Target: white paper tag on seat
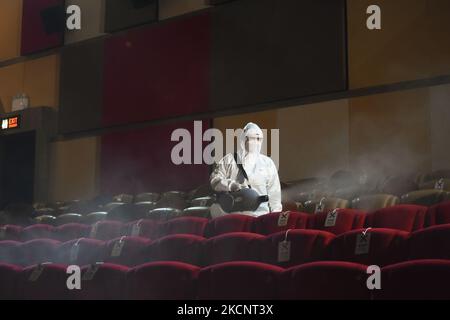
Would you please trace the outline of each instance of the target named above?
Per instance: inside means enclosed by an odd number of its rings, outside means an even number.
[[[114,244],[111,254],[111,257],[119,257],[121,254],[123,247],[125,243],[122,239],[118,241]]]
[[[442,179],[440,179],[437,181],[436,181],[435,185],[435,189],[439,190],[443,190],[444,188],[445,182],[444,184],[444,179],[440,178]]]
[[[366,231],[362,233],[357,235],[356,241],[355,254],[356,255],[368,254],[370,249],[370,245],[371,233],[368,233],[367,230]]]
[[[327,227],[331,227],[336,225],[336,223],[338,215],[338,209],[336,209],[334,210],[329,212],[327,215],[324,226]]]
[[[90,265],[90,266],[87,271],[86,271],[82,277],[82,280],[87,281],[91,281],[94,277],[99,268],[103,263],[95,263],[97,264]]]
[[[35,267],[30,275],[28,280],[32,282],[34,282],[38,280],[44,270],[44,265],[40,264]]]
[[[92,225],[90,234],[90,238],[95,238],[97,234],[98,224],[98,222],[96,223],[93,225]]]
[[[278,226],[281,227],[287,226],[289,217],[289,211],[285,212],[281,212],[279,216],[278,222]]]
[[[325,203],[323,202],[327,199],[324,197],[322,197],[320,201],[316,206],[315,209],[315,213],[323,212],[325,208]]]
[[[70,254],[70,262],[75,262],[77,260],[79,251],[79,246],[78,242],[71,247]]]
[[[316,213],[322,212],[324,210],[324,206],[323,203],[320,203],[316,205],[315,212]]]
[[[278,245],[278,262],[285,262],[290,261],[290,256],[291,242],[289,241],[280,241]]]
[[[138,222],[132,226],[131,236],[135,236],[136,237],[140,236],[141,226],[140,220],[139,222]]]

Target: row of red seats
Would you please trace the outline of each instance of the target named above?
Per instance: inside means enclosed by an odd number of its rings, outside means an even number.
[[[157,262],[140,265],[134,268],[105,263],[82,267],[81,273],[80,289],[69,290],[67,286],[68,279],[67,266],[55,264],[38,265],[22,269],[16,266],[0,264],[0,299],[55,300],[71,299],[88,300],[132,299],[161,300],[175,299],[180,300],[213,300],[217,299],[250,300],[281,299],[285,300],[314,299],[450,299],[450,261],[442,260],[415,260],[388,266],[381,269],[380,289],[369,290],[367,284],[369,275],[366,265],[347,262],[314,262],[287,269],[256,262],[232,262],[214,265],[202,269],[193,265],[177,262]],[[71,284],[77,284],[74,279]]]
[[[284,267],[288,267],[313,261],[326,260],[346,261],[383,266],[408,260],[423,259],[450,259],[450,224],[428,227],[411,233],[398,230],[381,228],[359,229],[350,231],[337,236],[331,233],[319,230],[297,229],[280,232],[265,236],[258,234],[242,232],[224,234],[207,239],[196,235],[180,234],[167,236],[154,241],[146,238],[126,236],[107,241],[85,238],[72,240],[64,243],[49,239],[38,239],[23,243],[14,241],[0,241],[0,262],[27,266],[49,261],[58,263],[82,265],[91,264],[99,261],[131,266],[153,261],[179,261],[199,266],[203,266],[232,261],[257,261]]]
[[[23,241],[46,238],[61,241],[66,241],[83,237],[87,237],[100,240],[109,240],[124,235],[145,237],[151,239],[159,238],[167,235],[181,233],[194,234],[203,235],[209,220],[204,218],[190,217],[178,218],[163,222],[158,222],[154,220],[144,219],[125,224],[118,221],[103,220],[92,225],[88,225],[76,223],[69,223],[58,227],[42,224],[38,224],[23,228],[13,225],[2,226],[3,232],[0,239],[6,240]]]
[[[266,235],[290,229],[306,229],[323,230],[337,235],[352,230],[366,227],[396,229],[411,232],[433,225],[450,223],[450,201],[429,208],[413,205],[400,205],[382,209],[368,213],[352,209],[338,209],[332,212],[324,212],[312,215],[298,212],[271,213],[257,218],[249,216],[233,214],[210,220],[204,218],[192,217],[178,218],[163,222],[145,219],[124,224],[117,221],[100,221],[91,226],[80,224],[68,224],[57,227],[46,225],[35,225],[24,228],[8,225],[0,228],[0,240],[28,241],[33,239],[44,238],[66,241],[83,237],[88,237],[101,240],[109,240],[123,235],[138,236],[155,239],[172,234],[184,233],[210,237],[231,232],[251,232]]]
[[[331,212],[324,212],[312,215],[298,212],[272,213],[255,218],[250,216],[233,214],[210,220],[204,218],[192,217],[178,218],[163,222],[145,219],[124,224],[116,221],[100,221],[91,226],[80,224],[68,224],[57,227],[46,225],[35,225],[25,228],[9,225],[0,228],[0,240],[7,240],[26,241],[39,238],[48,238],[63,241],[84,237],[88,237],[102,240],[109,240],[124,235],[138,236],[155,239],[172,234],[184,233],[210,237],[230,232],[251,232],[266,235],[290,229],[311,229],[328,231],[337,235],[352,230],[366,227],[396,229],[411,232],[433,225],[450,223],[450,201],[429,208],[413,205],[401,205],[385,208],[369,213],[351,209],[337,209]]]

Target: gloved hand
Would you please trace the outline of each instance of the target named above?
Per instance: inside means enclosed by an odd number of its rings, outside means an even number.
[[[233,192],[239,191],[242,188],[241,184],[238,183],[234,181],[230,183],[230,191]]]

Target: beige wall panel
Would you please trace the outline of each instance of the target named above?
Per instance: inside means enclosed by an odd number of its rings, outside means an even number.
[[[30,98],[31,107],[49,106],[50,107],[58,107],[59,103],[59,55],[51,55],[38,59],[26,61],[24,67],[24,91]]]
[[[195,11],[209,7],[205,3],[206,0],[160,0],[159,5],[159,17],[161,20]]]
[[[22,8],[22,0],[0,0],[0,61],[11,59],[20,56],[21,34]]]
[[[18,64],[12,65],[6,67],[0,68],[0,112],[10,112],[12,105],[12,100],[15,95],[22,92],[24,75],[24,66],[23,62]]]
[[[289,181],[318,176],[328,176],[337,170],[348,168],[349,142],[348,138],[349,126],[348,103],[346,99],[335,101],[282,109],[278,110],[278,126],[280,130],[280,178],[284,181]]]
[[[431,144],[432,166],[432,170],[450,169],[450,85],[443,85],[429,88],[429,94],[431,114]]]
[[[350,110],[350,162],[352,168],[363,170],[370,174],[404,174],[431,169],[430,124],[430,117],[428,101],[428,89],[411,90],[356,98],[349,100]]]
[[[99,139],[96,137],[89,137],[75,140],[71,140],[53,143],[51,150],[51,165],[50,190],[49,194],[52,201],[63,201],[77,199],[88,199],[97,195],[98,187],[98,181],[97,177],[98,173],[99,155]]]
[[[432,15],[428,7],[435,0],[382,0],[374,2],[370,0],[348,0],[349,80],[350,88],[358,88],[379,85],[428,77],[432,70],[432,50],[426,45],[431,36],[434,40],[440,36],[430,33]],[[369,30],[366,26],[366,21],[368,17],[366,13],[368,6],[376,3],[381,9],[382,30]],[[435,45],[440,47],[445,38],[441,38]]]

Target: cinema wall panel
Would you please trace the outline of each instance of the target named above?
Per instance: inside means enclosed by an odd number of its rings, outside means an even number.
[[[22,0],[16,0],[14,1],[0,1],[0,61],[11,59],[19,56],[20,54],[21,33],[22,5]]]
[[[210,43],[210,18],[208,14],[200,14],[130,31],[124,34],[120,34],[107,40],[105,46],[105,61],[103,97],[103,108],[102,125],[107,126],[165,118],[207,111],[208,106]]]
[[[50,162],[49,193],[50,201],[65,201],[77,199],[90,199],[96,196],[98,192],[99,171],[100,151],[100,137],[90,137],[51,143],[50,148]]]
[[[450,7],[450,1],[444,0],[434,0],[428,2],[427,11],[427,22],[430,28],[427,34],[426,45],[429,49],[430,59],[430,76],[448,74],[450,73],[450,42],[447,40],[450,33],[450,21],[449,17]]]
[[[450,113],[449,103],[450,99],[450,84],[445,85],[430,87],[429,91],[431,122],[430,126],[431,130],[431,144],[432,166],[432,170],[450,169],[450,148],[448,148],[448,138],[450,135]]]
[[[13,97],[18,93],[22,91],[23,84],[24,70],[24,63],[19,63],[0,68],[0,89],[1,87],[0,96],[0,111],[7,112],[11,111]]]
[[[26,55],[40,51],[56,47],[63,45],[64,37],[65,20],[64,7],[64,0],[23,0],[22,23],[21,55]],[[44,18],[49,20],[52,28],[56,20],[57,21],[62,22],[53,30],[46,30],[46,24],[44,24]],[[47,11],[57,6],[62,7],[62,11],[57,13]]]
[[[335,171],[348,168],[349,162],[349,113],[348,100],[344,99],[288,108],[279,109],[277,125],[280,130],[280,178],[284,181],[289,181],[313,177],[326,177],[332,175]]]
[[[59,131],[62,133],[67,133],[98,128],[101,126],[101,115],[103,100],[103,69],[104,41],[100,39],[79,44],[63,48],[61,54],[60,104],[59,123]]]
[[[212,8],[212,34],[211,109],[237,108],[244,105],[249,105],[330,92],[346,90],[345,0],[307,0],[303,1],[293,0],[276,1],[268,0],[247,0],[245,1],[236,1]]]
[[[171,133],[178,128],[184,128],[190,132],[193,138],[193,122],[183,122],[173,124],[157,125],[140,129],[134,129],[109,133],[102,136],[101,141],[100,184],[102,194],[111,194],[128,193],[133,194],[149,191],[159,192],[173,190],[190,190],[208,182],[209,176],[209,167],[204,164],[188,164],[174,165],[171,159],[172,148],[179,142],[171,142]],[[203,130],[209,129],[209,121],[204,120],[203,125]]]
[[[104,17],[105,11],[105,0],[66,0],[66,7],[72,5],[76,5],[80,7],[81,12],[82,16],[81,21],[81,30],[65,30],[65,44],[73,43],[100,36],[104,34],[104,27],[105,21]]]
[[[379,176],[390,175],[411,174],[423,171],[427,172],[431,170],[431,130],[429,92],[429,87],[420,89],[410,90],[353,98],[349,100],[349,119],[350,127],[349,133],[350,149],[350,166],[355,170],[360,169],[371,175]]]
[[[58,106],[59,70],[59,55],[51,55],[38,59],[34,59],[0,68],[0,109],[6,112],[10,112],[12,107],[12,100],[14,96],[20,93],[24,93],[28,95],[31,108],[44,106],[56,108]]]
[[[105,28],[106,32],[113,32],[146,23],[157,21],[158,7],[158,0],[107,0],[105,3]]]
[[[161,20],[180,15],[203,9],[209,7],[206,3],[206,0],[164,0],[159,2],[159,19]]]
[[[37,59],[26,61],[24,65],[24,81],[23,90],[30,98],[30,106],[37,107],[44,106],[57,108],[59,104],[59,91],[60,59],[59,54],[56,54]]]
[[[450,2],[445,0],[399,0],[395,1],[385,0],[374,2],[370,0],[347,0],[348,15],[349,79],[350,88],[359,88],[412,80],[446,74],[450,73],[450,44],[447,40],[450,29],[450,21],[448,14],[450,7]],[[366,12],[367,8],[374,3],[381,8],[381,30],[369,30],[366,25],[366,21],[369,16]]]

